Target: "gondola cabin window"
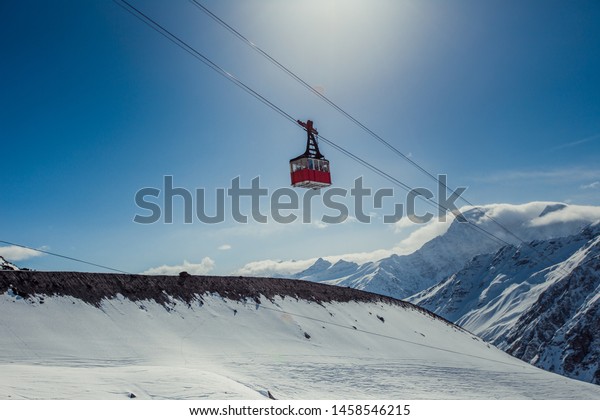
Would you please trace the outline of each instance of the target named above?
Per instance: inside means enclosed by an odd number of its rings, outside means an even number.
[[[329,161],[325,159],[305,158],[301,158],[290,161],[291,180],[292,186],[297,187],[316,189],[326,187],[331,185],[331,176],[329,170]]]

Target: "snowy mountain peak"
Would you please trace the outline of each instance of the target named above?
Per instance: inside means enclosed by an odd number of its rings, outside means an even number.
[[[565,209],[568,205],[561,203],[554,203],[556,204],[551,204],[547,205],[544,209],[539,215],[539,217],[543,217],[547,214],[557,211]]]
[[[306,269],[296,274],[294,277],[300,279],[306,277],[311,276],[316,273],[320,272],[327,269],[332,266],[332,263],[322,258],[318,258],[313,265]]]

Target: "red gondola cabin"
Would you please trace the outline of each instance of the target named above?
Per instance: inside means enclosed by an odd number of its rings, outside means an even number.
[[[293,187],[297,187],[317,189],[330,186],[331,182],[330,167],[329,162],[319,151],[316,137],[319,133],[314,129],[312,120],[306,122],[298,121],[299,124],[304,127],[307,133],[307,144],[305,153],[297,157],[290,160],[291,184]]]

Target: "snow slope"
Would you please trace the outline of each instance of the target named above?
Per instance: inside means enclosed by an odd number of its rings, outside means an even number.
[[[576,235],[544,241],[535,241],[527,245],[504,247],[494,254],[476,256],[465,268],[440,283],[410,298],[412,302],[429,309],[463,327],[514,355],[545,369],[583,380],[600,384],[600,285],[600,223],[586,228]]]
[[[0,273],[0,398],[68,398],[103,399],[126,398],[133,392],[138,398],[241,399],[266,398],[267,390],[280,399],[434,399],[438,398],[533,399],[600,399],[600,387],[548,373],[512,357],[442,319],[411,304],[350,289],[282,279],[144,276],[79,273],[5,272]]]
[[[8,261],[1,256],[0,257],[0,270],[19,270],[19,268],[14,264]]]
[[[293,278],[344,286],[400,298],[405,298],[436,284],[459,270],[476,255],[496,252],[504,243],[484,235],[470,224],[454,220],[444,234],[436,237],[423,245],[420,249],[409,255],[393,255],[375,262],[361,264],[340,260],[334,263],[321,258],[306,270],[292,275]],[[568,205],[560,203],[542,202],[534,202],[521,205],[495,204],[463,209],[463,215],[467,220],[506,242],[518,245],[520,240],[529,241],[561,237],[574,234],[593,221],[600,218],[600,208]],[[517,236],[507,233],[506,229]]]

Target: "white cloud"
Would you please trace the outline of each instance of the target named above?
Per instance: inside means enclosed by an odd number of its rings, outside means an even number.
[[[596,181],[589,184],[580,186],[580,188],[585,190],[588,189],[599,189],[600,187],[600,181]]]
[[[35,257],[43,256],[43,253],[38,251],[26,248],[15,246],[5,246],[0,248],[0,256],[2,256],[6,259],[10,261],[20,261]]]
[[[429,225],[437,221],[436,217],[431,219],[433,220],[423,223],[414,222],[411,218],[407,216],[403,216],[397,221],[393,225],[395,233],[405,233],[407,228],[418,228],[419,231],[424,227]],[[448,218],[450,222],[454,220],[454,216],[449,213]],[[413,219],[418,219],[418,216],[412,216]],[[440,223],[445,223],[444,221]]]
[[[314,264],[318,257],[301,260],[289,260],[285,261],[266,260],[256,261],[248,263],[233,273],[234,275],[251,276],[263,276],[267,277],[276,275],[281,276],[287,276],[305,270]],[[401,251],[398,247],[390,249],[382,249],[366,252],[352,253],[321,257],[333,264],[340,260],[354,262],[360,265],[365,263],[379,260],[390,256]]]
[[[232,246],[228,244],[224,244],[220,246],[219,245],[218,250],[224,251],[227,250],[229,250],[233,247]]]
[[[400,248],[394,248],[390,249],[380,249],[372,251],[355,253],[341,254],[341,255],[325,257],[324,259],[334,263],[340,260],[346,260],[344,261],[354,262],[358,264],[363,264],[367,262],[377,261],[379,260],[401,252]]]
[[[522,204],[515,204],[497,203],[479,206],[484,209],[486,217],[480,218],[476,223],[481,225],[492,223],[492,219],[501,224],[508,227],[520,226],[524,222],[528,220],[532,220],[536,218],[545,210],[547,206],[553,206],[562,203],[551,202],[536,201]],[[466,210],[462,209],[460,210],[464,212]]]
[[[404,229],[417,226],[414,222],[413,222],[407,217],[403,217],[398,220],[398,221],[394,223],[394,229],[396,233],[401,233]]]
[[[325,223],[320,220],[316,220],[312,222],[311,221],[311,225],[319,229],[324,229],[328,227],[329,225]]]
[[[517,238],[528,240],[571,235],[580,228],[600,219],[600,207],[569,204],[554,202],[535,201],[522,204],[492,204],[480,206],[485,212],[486,217],[479,218],[476,223],[488,231],[511,242]],[[506,234],[505,228],[517,235]],[[461,208],[462,212],[466,212],[466,208]]]
[[[410,233],[408,237],[402,240],[397,247],[398,251],[397,253],[401,255],[405,255],[413,252],[419,249],[427,242],[443,234],[447,231],[454,219],[452,216],[449,216],[446,221],[441,221],[434,219],[416,230]],[[402,219],[398,223],[402,224]]]
[[[311,266],[318,258],[311,258],[311,259],[296,261],[297,260],[287,261],[264,260],[251,262],[245,265],[234,273],[234,275],[253,276],[258,276],[289,275],[303,270]]]
[[[204,257],[200,263],[191,263],[185,260],[182,265],[164,265],[146,270],[141,274],[150,275],[176,275],[183,271],[185,271],[191,274],[199,275],[206,274],[213,270],[215,266],[215,261],[208,257]]]
[[[573,205],[571,204],[562,209],[546,214],[542,217],[531,220],[530,226],[543,226],[560,223],[564,224],[572,222],[587,223],[593,223],[600,220],[600,207],[596,206],[591,206]]]

